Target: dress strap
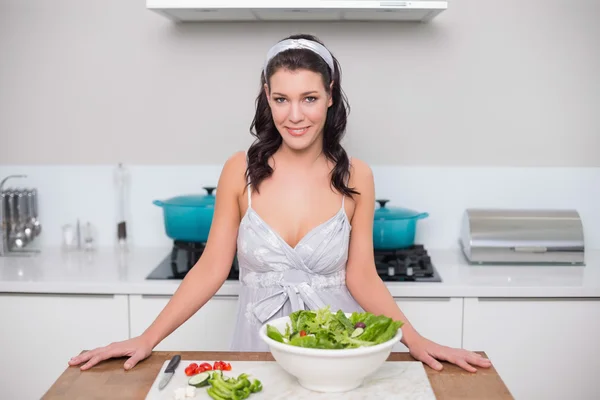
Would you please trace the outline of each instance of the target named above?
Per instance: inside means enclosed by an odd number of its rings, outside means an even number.
[[[247,186],[248,200],[248,208],[251,208],[251,186],[249,182],[247,182],[246,188]],[[249,164],[248,161],[248,156],[247,151],[245,151],[246,157],[246,162],[247,168]]]
[[[248,199],[248,208],[252,207],[251,206],[251,185],[249,184],[247,185]]]
[[[342,194],[342,209],[344,208],[345,198],[346,196]],[[350,167],[352,158],[351,156],[347,157],[349,158],[349,170],[350,172]],[[346,185],[350,184],[349,183],[349,178],[350,178],[348,175],[348,181],[347,179]]]

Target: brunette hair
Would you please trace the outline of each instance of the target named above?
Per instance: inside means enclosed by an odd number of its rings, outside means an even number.
[[[259,94],[256,99],[256,111],[249,131],[256,139],[247,151],[248,163],[246,171],[247,182],[258,192],[260,183],[272,174],[273,170],[269,164],[269,158],[275,153],[282,143],[282,138],[274,124],[272,115],[264,89],[265,84],[278,69],[283,68],[293,71],[300,69],[308,70],[321,74],[325,90],[332,95],[333,104],[328,108],[323,134],[323,152],[327,159],[335,164],[331,174],[331,185],[339,192],[347,196],[360,193],[347,185],[349,177],[349,157],[340,143],[345,133],[348,115],[350,108],[346,97],[341,88],[341,68],[336,58],[332,55],[335,67],[332,73],[324,59],[311,50],[294,48],[285,50],[275,55],[269,62],[266,69],[267,76],[261,72],[261,85]],[[313,35],[299,34],[290,36],[285,39],[305,39],[324,44]],[[333,80],[333,84],[330,92],[330,85]]]

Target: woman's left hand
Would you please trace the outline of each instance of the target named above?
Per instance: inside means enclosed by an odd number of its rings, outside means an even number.
[[[491,364],[490,360],[476,353],[464,349],[442,346],[423,337],[419,336],[410,342],[408,346],[411,355],[418,360],[426,364],[435,370],[440,371],[443,367],[439,360],[447,361],[456,365],[470,372],[477,372],[476,367],[489,368]]]

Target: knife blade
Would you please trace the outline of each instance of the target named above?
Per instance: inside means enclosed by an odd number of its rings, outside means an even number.
[[[181,355],[177,355],[172,358],[167,366],[164,371],[163,376],[160,381],[159,384],[159,390],[161,390],[166,386],[173,376],[176,369],[179,364],[181,359]]]

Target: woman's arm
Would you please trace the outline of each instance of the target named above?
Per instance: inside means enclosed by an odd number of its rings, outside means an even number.
[[[225,281],[231,267],[235,255],[237,235],[240,220],[239,199],[244,189],[245,155],[240,152],[232,156],[225,164],[219,180],[213,219],[205,249],[197,263],[186,275],[174,295],[152,324],[140,336],[94,349],[76,356],[69,360],[69,365],[81,365],[82,370],[88,369],[100,362],[109,358],[125,356],[129,357],[123,366],[127,370],[133,368],[137,363],[150,355],[153,348],[187,320],[196,312],[215,294]]]
[[[228,275],[235,255],[237,235],[241,216],[238,201],[244,186],[245,157],[242,151],[232,156],[225,164],[218,183],[215,202],[214,215],[208,239],[204,250],[199,260],[187,274],[171,299],[155,320],[141,336],[147,337],[153,348],[200,309],[222,286]]]
[[[397,305],[386,286],[377,273],[375,264],[372,234],[375,205],[375,194],[373,174],[368,165],[361,161],[353,158],[353,165],[350,183],[360,194],[355,196],[355,209],[352,219],[352,229],[346,275],[346,284],[351,294],[365,311],[378,315],[382,314],[405,323],[402,327],[402,343],[408,347],[412,356],[433,368],[439,371],[443,366],[435,359],[446,360],[458,365],[468,371],[475,372],[473,365],[484,367],[489,367],[491,363],[476,353],[460,349],[454,349],[434,343],[419,334]]]
[[[360,195],[355,196],[355,209],[352,219],[352,228],[346,276],[347,287],[353,296],[364,310],[378,315],[382,314],[405,323],[402,327],[403,334],[401,342],[409,347],[410,340],[418,336],[417,332],[397,305],[386,286],[377,273],[375,265],[372,234],[375,205],[374,179],[370,168],[360,160],[353,158],[353,172],[350,184],[356,188]]]

